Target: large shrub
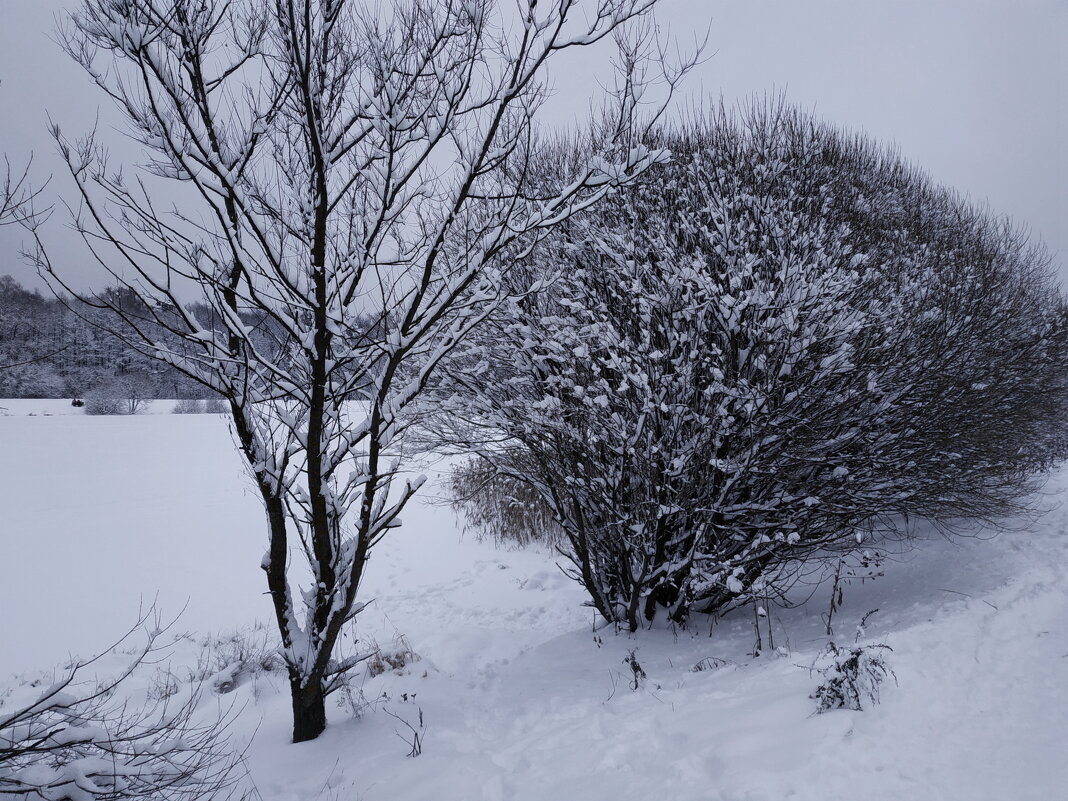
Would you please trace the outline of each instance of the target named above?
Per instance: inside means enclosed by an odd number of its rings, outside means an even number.
[[[634,629],[661,608],[680,621],[690,610],[715,611],[755,591],[774,591],[784,562],[855,547],[872,530],[890,531],[915,515],[940,522],[964,518],[992,518],[1018,510],[1032,486],[1028,478],[1054,458],[1062,438],[1064,317],[1046,254],[1014,226],[939,187],[886,150],[774,103],[735,115],[721,109],[662,136],[674,160],[588,215],[556,231],[516,276],[517,286],[549,285],[512,303],[452,365],[447,418],[439,423],[450,441],[479,454],[467,477],[489,473],[475,517],[500,528],[501,518],[486,494],[519,482],[540,500],[562,538],[562,551],[603,617]]]

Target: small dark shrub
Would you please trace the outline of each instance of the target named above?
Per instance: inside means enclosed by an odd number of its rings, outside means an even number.
[[[822,655],[830,658],[830,664],[818,669],[824,680],[810,697],[816,700],[817,706],[816,713],[820,714],[835,709],[863,710],[865,700],[877,705],[880,700],[880,686],[887,677],[893,677],[896,684],[896,675],[887,663],[884,653],[893,650],[887,645],[882,643],[841,647],[830,642]]]
[[[404,724],[409,731],[410,735],[405,735],[395,731],[398,737],[404,741],[409,747],[407,757],[412,758],[418,757],[422,752],[423,742],[427,726],[424,720],[423,712],[420,706],[418,710],[418,727],[403,717],[394,713],[387,709],[384,710],[389,716]]]
[[[691,669],[691,673],[703,672],[707,670],[716,670],[732,663],[727,660],[717,657],[711,656],[699,660]]]
[[[636,650],[630,650],[623,661],[631,670],[631,679],[630,683],[631,689],[636,691],[642,683],[648,676],[636,658]]]

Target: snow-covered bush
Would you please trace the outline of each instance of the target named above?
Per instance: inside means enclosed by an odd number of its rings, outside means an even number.
[[[412,664],[420,660],[420,656],[413,651],[406,638],[402,636],[396,639],[389,648],[376,648],[368,660],[366,669],[368,677],[374,677],[389,672],[405,673],[410,672]]]
[[[678,621],[690,611],[718,611],[740,598],[777,592],[792,574],[783,563],[855,547],[868,531],[884,532],[915,515],[937,521],[991,517],[1017,510],[1031,487],[1028,477],[1052,457],[1050,432],[1063,432],[1064,341],[1063,306],[1052,286],[1049,257],[1009,223],[973,207],[869,141],[838,132],[778,103],[733,115],[722,108],[658,139],[674,156],[639,185],[619,190],[607,204],[562,226],[513,277],[518,286],[549,286],[515,299],[451,365],[452,382],[438,402],[453,416],[439,425],[446,439],[479,455],[469,474],[488,473],[528,486],[563,533],[562,551],[602,616],[633,629],[663,608]],[[504,499],[476,507],[475,517],[503,530],[513,508]]]
[[[172,414],[199,414],[205,411],[203,401],[196,399],[178,399],[172,408]]]
[[[147,645],[120,676],[102,684],[82,682],[80,674],[92,661],[75,664],[64,678],[38,694],[31,702],[0,708],[0,796],[47,801],[89,801],[123,799],[171,799],[175,801],[231,798],[239,794],[241,756],[230,749],[225,736],[227,719],[199,723],[195,718],[198,696],[194,689],[184,700],[174,700],[175,693],[161,693],[137,709],[114,693],[154,650],[159,633],[150,633]]]
[[[229,412],[229,408],[225,400],[221,398],[216,397],[205,399],[181,399],[177,400],[171,410],[173,414],[224,414]]]
[[[829,663],[817,669],[824,679],[810,697],[817,701],[817,715],[835,709],[863,710],[865,703],[879,704],[880,698],[880,687],[884,680],[896,677],[886,658],[885,653],[893,650],[884,643],[840,647],[831,642],[821,656],[829,659]]]
[[[256,682],[261,677],[267,674],[285,675],[285,666],[277,640],[265,626],[258,624],[250,629],[244,629],[220,636],[210,636],[201,643],[203,648],[193,680],[206,683],[217,694],[229,694],[247,681]]]
[[[96,392],[94,392],[86,395],[83,410],[84,414],[91,415],[118,415],[123,413],[123,408],[122,403],[118,398],[112,397]]]
[[[150,398],[155,394],[144,376],[134,375],[121,377],[96,388],[86,395],[84,413],[90,415],[137,415],[147,410]]]

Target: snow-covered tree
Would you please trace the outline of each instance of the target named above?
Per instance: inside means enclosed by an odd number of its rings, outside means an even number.
[[[995,516],[1014,509],[1031,486],[1026,479],[1049,453],[1046,431],[1057,426],[1052,378],[1064,375],[1063,328],[1058,333],[1048,259],[1009,226],[936,187],[878,147],[828,128],[778,103],[732,116],[722,109],[657,139],[674,157],[591,213],[560,228],[528,261],[522,284],[543,280],[547,291],[513,301],[450,366],[455,383],[443,389],[452,416],[438,421],[448,439],[480,455],[474,471],[501,477],[485,493],[522,483],[535,492],[555,521],[563,553],[601,615],[632,630],[664,608],[677,620],[692,610],[717,611],[736,599],[774,590],[785,562],[854,546],[866,530],[896,526],[909,514],[937,520]],[[492,518],[507,502],[480,507]]]
[[[648,168],[663,155],[640,146],[640,69],[620,81],[618,124],[602,150],[550,187],[528,179],[541,146],[533,120],[544,97],[541,75],[556,55],[603,41],[649,12],[656,0],[524,1],[509,10],[490,0],[401,0],[374,4],[343,0],[86,0],[64,38],[69,51],[127,116],[132,132],[152,156],[141,177],[108,168],[103,151],[92,137],[77,142],[55,133],[81,195],[75,223],[101,265],[138,294],[148,313],[133,313],[105,300],[81,297],[111,313],[113,330],[230,401],[234,428],[268,515],[269,544],[262,560],[288,667],[297,742],[316,737],[325,727],[324,694],[332,676],[358,659],[335,660],[334,647],[343,628],[361,610],[357,592],[371,549],[399,519],[423,478],[402,478],[397,442],[408,424],[407,411],[441,361],[502,299],[501,273],[550,229]],[[211,306],[215,321],[207,325],[187,304],[191,293]],[[56,286],[67,286],[42,244],[38,260]],[[173,211],[160,209],[158,185],[178,184]],[[294,572],[293,551],[303,555],[309,579]],[[659,74],[671,87],[685,66]],[[153,334],[161,328],[176,334],[177,342]],[[248,315],[262,321],[253,332]]]

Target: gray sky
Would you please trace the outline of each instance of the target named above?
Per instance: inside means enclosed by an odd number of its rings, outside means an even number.
[[[828,120],[897,144],[904,156],[927,169],[937,179],[1028,225],[1056,254],[1064,281],[1068,272],[1068,0],[661,0],[659,20],[683,40],[710,27],[710,59],[693,73],[686,88],[689,96],[723,95],[728,101],[782,89],[792,102]],[[55,15],[75,5],[74,0],[0,0],[0,149],[19,165],[35,152],[34,171],[39,180],[55,172],[49,193],[70,193],[46,130],[49,112],[70,136],[91,126],[99,110],[102,128],[118,121],[104,99],[51,40]],[[553,119],[565,121],[584,116],[597,74],[605,78],[604,52],[574,60],[554,77],[555,94],[547,110]],[[11,226],[0,230],[0,274],[9,273],[27,285],[40,285],[31,270],[17,261],[23,234]],[[62,229],[65,223],[61,210],[47,223],[67,276],[78,270],[84,256]],[[121,135],[112,134],[117,155],[123,151]]]

